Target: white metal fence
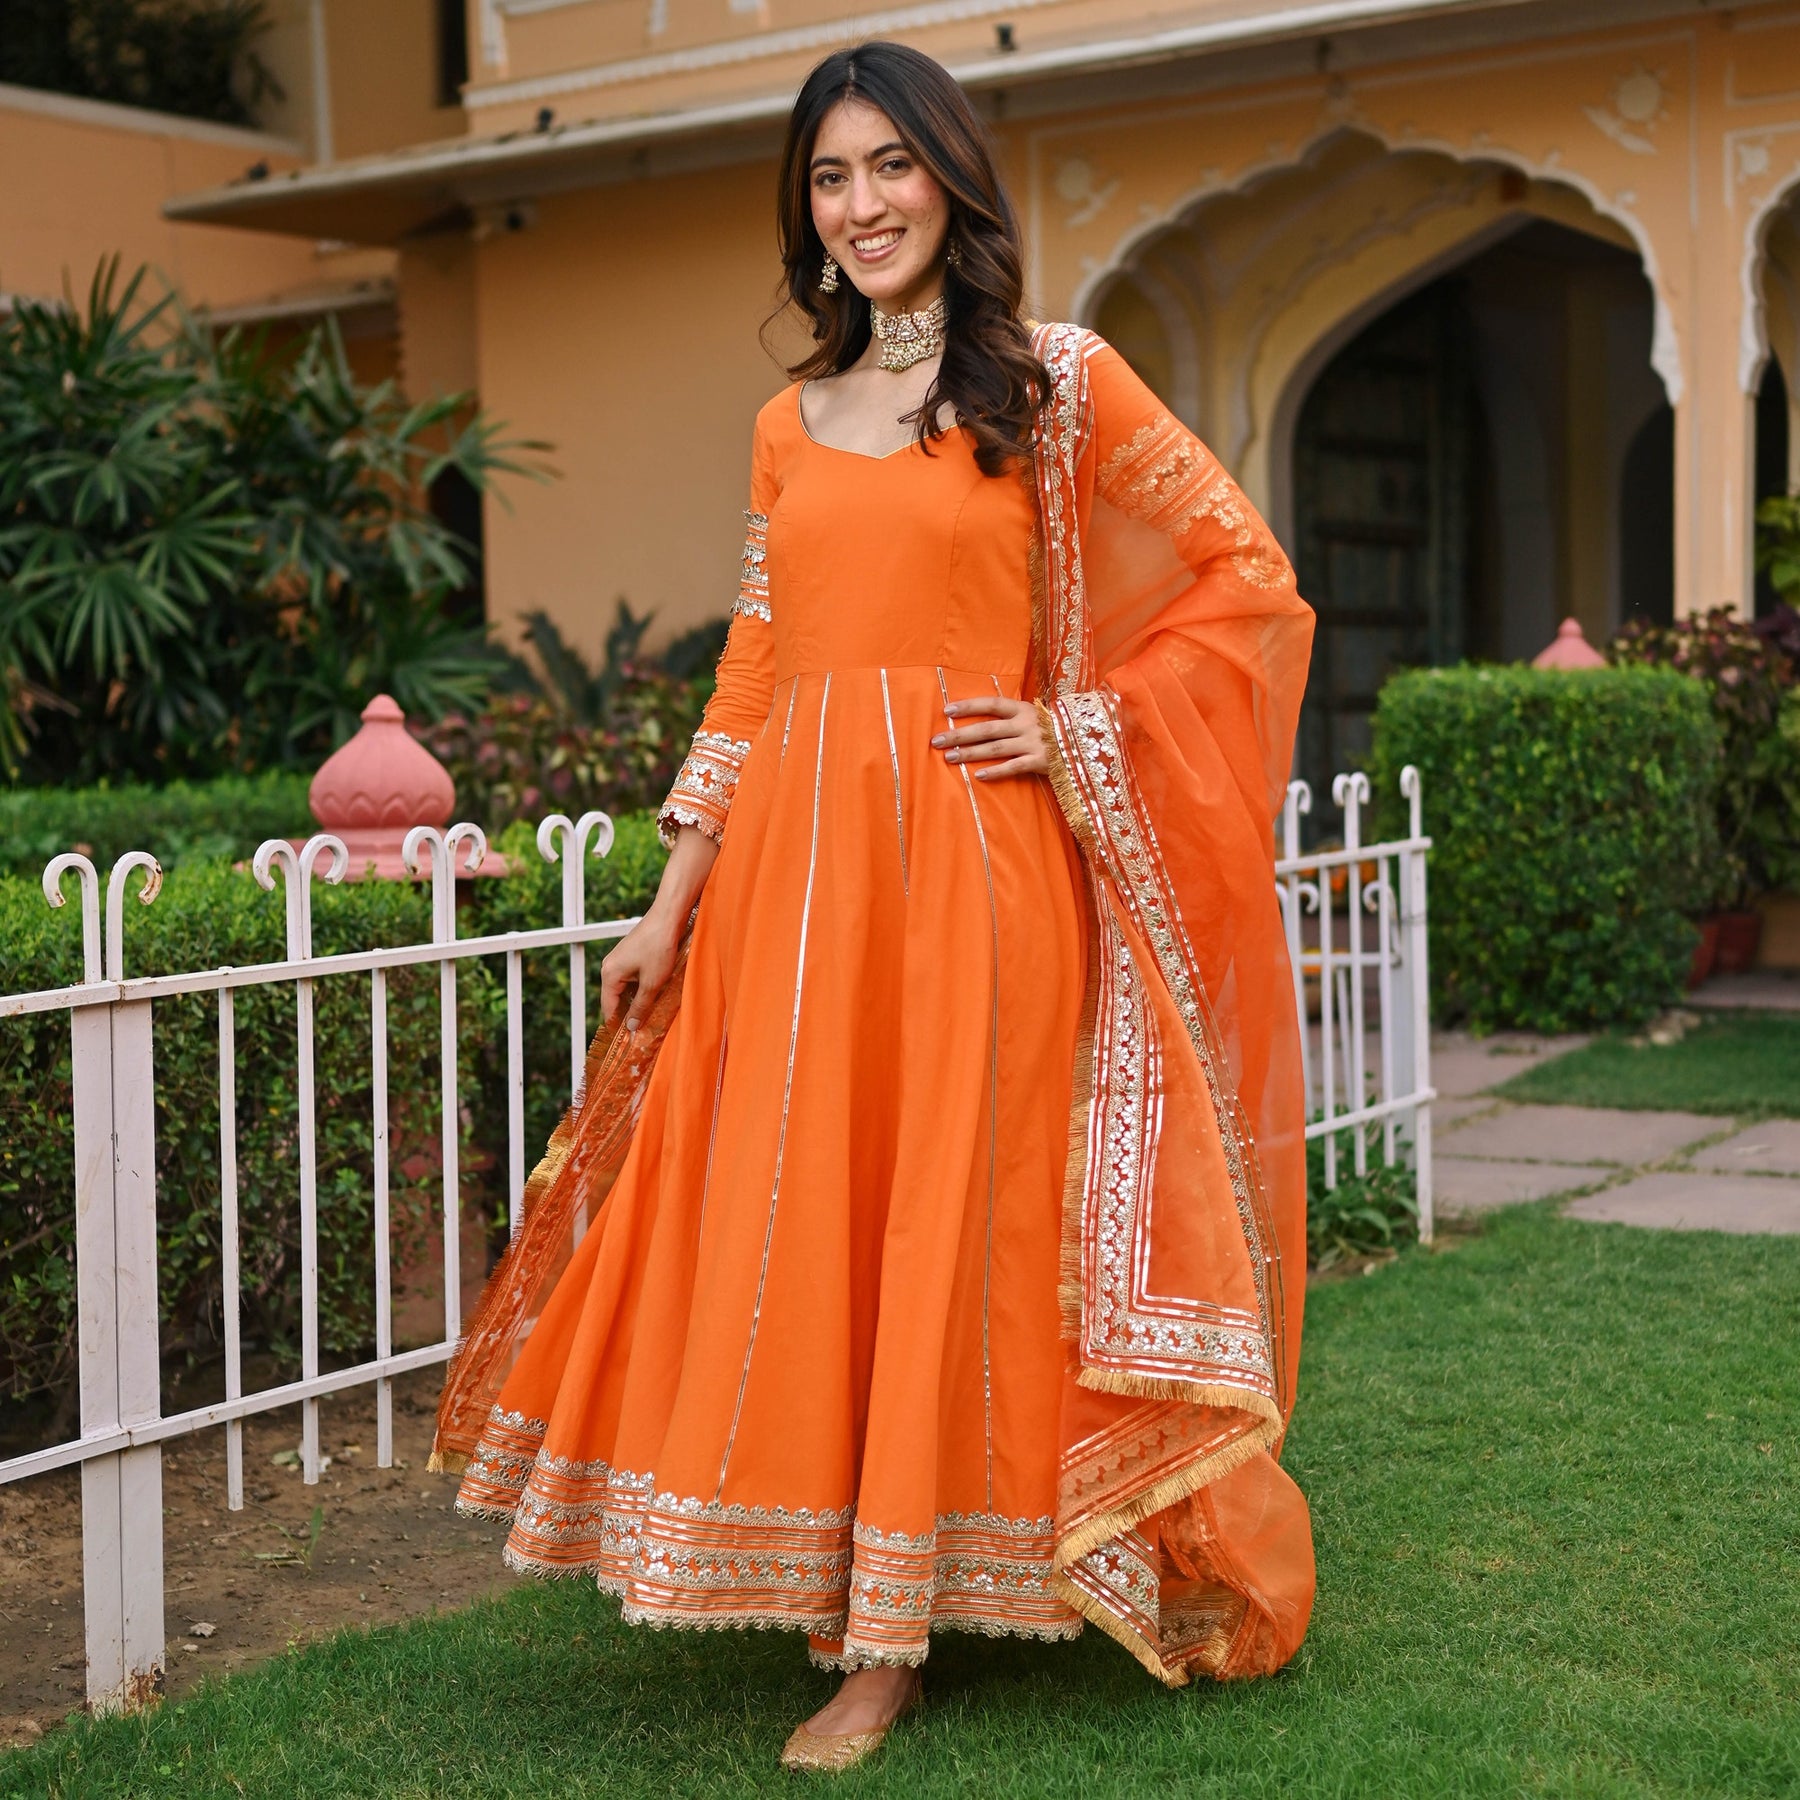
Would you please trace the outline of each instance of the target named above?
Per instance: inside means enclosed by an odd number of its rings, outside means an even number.
[[[1431,1108],[1426,860],[1431,844],[1422,827],[1422,787],[1418,769],[1408,764],[1398,783],[1409,810],[1407,836],[1370,845],[1361,842],[1361,809],[1371,796],[1368,778],[1360,772],[1336,776],[1332,795],[1344,818],[1344,846],[1301,854],[1299,821],[1311,808],[1311,789],[1303,780],[1290,783],[1283,815],[1283,850],[1276,871],[1300,1015],[1309,1139],[1323,1139],[1324,1185],[1334,1189],[1340,1178],[1340,1137],[1350,1135],[1353,1174],[1366,1174],[1371,1139],[1378,1134],[1384,1164],[1408,1160],[1415,1170],[1419,1236],[1429,1243],[1434,1227],[1431,1151]],[[1316,1037],[1308,1018],[1317,1013]]]
[[[564,865],[560,926],[458,941],[456,937],[456,862],[473,872],[487,852],[477,826],[417,827],[405,837],[405,862],[430,880],[432,941],[315,958],[312,951],[312,881],[340,882],[350,860],[342,841],[321,832],[299,849],[275,839],[259,848],[252,865],[256,881],[272,891],[280,871],[286,907],[286,960],[257,966],[128,979],[124,966],[124,914],[131,878],[142,875],[136,899],[150,904],[163,884],[160,866],[144,851],[122,855],[104,882],[86,856],[58,855],[43,872],[45,898],[60,907],[67,875],[79,878],[85,980],[71,987],[0,997],[0,1018],[65,1010],[71,1015],[80,1437],[0,1462],[0,1485],[73,1464],[81,1465],[87,1696],[96,1708],[133,1707],[158,1691],[165,1652],[161,1442],[213,1426],[225,1426],[228,1507],[243,1507],[243,1419],[281,1406],[302,1403],[302,1476],[315,1484],[320,1472],[319,1398],[370,1384],[376,1391],[378,1466],[393,1464],[392,1378],[448,1359],[461,1329],[457,963],[474,957],[504,958],[510,1211],[516,1228],[526,1176],[523,960],[527,953],[565,949],[570,963],[570,1090],[580,1083],[587,1046],[586,945],[623,934],[634,920],[584,921],[583,856],[608,852],[614,829],[604,813],[549,817],[538,829],[539,851]],[[160,1391],[152,1010],[156,1001],[200,993],[218,996],[221,1230],[225,1396],[222,1402],[164,1415]],[[240,1339],[236,1004],[242,990],[290,985],[294,988],[302,1345],[300,1379],[245,1394]],[[366,978],[372,1031],[374,1355],[352,1367],[320,1372],[314,997],[320,980]],[[389,1261],[388,979],[393,969],[435,964],[439,981],[443,1340],[396,1354],[392,1345],[392,1272]]]
[[[457,964],[490,955],[505,960],[507,1186],[516,1229],[526,1179],[523,957],[563,949],[570,961],[570,1092],[580,1085],[588,1042],[586,945],[622,935],[635,920],[585,921],[583,859],[611,849],[612,822],[596,812],[545,819],[536,836],[541,854],[564,865],[560,926],[470,939],[456,938],[455,865],[478,868],[487,846],[478,826],[418,827],[404,841],[407,865],[430,879],[432,941],[328,956],[312,954],[312,882],[342,880],[349,860],[341,840],[319,833],[298,850],[277,839],[261,846],[251,867],[265,890],[284,884],[287,958],[277,963],[130,979],[124,971],[124,913],[132,878],[142,904],[157,898],[162,870],[144,851],[122,855],[104,881],[86,856],[56,856],[42,877],[48,903],[61,907],[66,876],[79,879],[85,979],[63,988],[0,997],[0,1019],[67,1010],[71,1018],[80,1436],[0,1463],[0,1485],[74,1464],[81,1466],[87,1695],[96,1708],[132,1707],[158,1691],[165,1652],[161,1443],[214,1426],[225,1426],[228,1508],[243,1507],[243,1419],[297,1401],[302,1407],[301,1465],[305,1483],[319,1480],[319,1398],[370,1384],[376,1389],[378,1466],[393,1464],[392,1378],[449,1359],[461,1328]],[[1338,777],[1348,841],[1344,850],[1299,854],[1299,819],[1311,803],[1304,782],[1289,788],[1277,877],[1304,1021],[1309,980],[1317,983],[1320,1044],[1306,1047],[1309,1137],[1325,1136],[1327,1182],[1337,1181],[1336,1134],[1354,1128],[1356,1169],[1364,1168],[1371,1129],[1378,1127],[1385,1161],[1411,1152],[1417,1164],[1422,1235],[1430,1237],[1429,1043],[1426,1026],[1425,859],[1416,771],[1402,777],[1412,811],[1409,837],[1363,848],[1357,839],[1366,778]],[[153,1007],[159,999],[217,995],[224,1400],[164,1415],[160,1392]],[[243,989],[291,987],[294,991],[302,1340],[300,1378],[245,1394],[241,1348],[235,1006]],[[321,1373],[314,1005],[319,981],[361,978],[368,982],[372,1049],[374,1357]],[[389,1254],[388,981],[391,970],[424,964],[438,968],[443,1339],[395,1353]],[[1333,878],[1341,871],[1346,904],[1341,934],[1336,921]]]

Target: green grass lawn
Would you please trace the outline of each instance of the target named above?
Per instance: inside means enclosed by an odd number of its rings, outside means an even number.
[[[1286,1674],[1261,1684],[1164,1692],[1099,1633],[1062,1647],[942,1637],[927,1668],[927,1704],[875,1764],[838,1782],[843,1795],[942,1796],[1441,1796],[1794,1795],[1800,1786],[1800,1242],[1577,1225],[1531,1207],[1495,1216],[1481,1237],[1314,1289],[1290,1465],[1312,1497],[1321,1570],[1310,1640]],[[140,1718],[83,1723],[0,1761],[0,1796],[247,1796],[307,1800],[431,1797],[717,1796],[800,1791],[773,1763],[788,1728],[830,1691],[792,1636],[631,1632],[585,1583],[523,1589],[458,1615],[332,1639]]]
[[[1800,1015],[1748,1013],[1710,1017],[1673,1044],[1635,1046],[1623,1035],[1608,1036],[1524,1071],[1493,1091],[1507,1099],[1632,1109],[1671,1109],[1745,1117],[1800,1116]]]

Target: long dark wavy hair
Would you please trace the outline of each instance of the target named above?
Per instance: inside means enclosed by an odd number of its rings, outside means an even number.
[[[990,137],[955,80],[934,59],[898,43],[875,41],[829,55],[814,68],[800,90],[789,121],[779,179],[778,236],[788,299],[806,315],[817,347],[787,373],[798,380],[839,373],[857,360],[871,340],[870,306],[846,278],[834,295],[819,291],[825,249],[811,217],[811,161],[819,126],[834,104],[854,98],[886,114],[910,153],[944,188],[950,200],[949,238],[959,257],[946,267],[947,326],[940,368],[918,411],[905,416],[924,443],[939,435],[938,413],[945,402],[975,441],[978,467],[995,476],[1031,452],[1038,414],[1050,395],[1050,381],[1021,318],[1023,254],[1015,213],[997,175]]]

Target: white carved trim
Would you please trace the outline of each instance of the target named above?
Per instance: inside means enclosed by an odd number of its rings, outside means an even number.
[[[1777,179],[1746,221],[1743,258],[1740,273],[1741,300],[1738,378],[1741,390],[1748,396],[1756,393],[1770,351],[1762,292],[1762,272],[1767,232],[1774,218],[1800,191],[1800,150],[1785,175]],[[1764,138],[1800,134],[1800,124],[1726,134],[1726,179],[1729,187],[1735,137]]]
[[[465,89],[465,106],[472,112],[495,106],[517,104],[674,75],[694,73],[792,53],[852,44],[865,38],[966,22],[1058,4],[1061,0],[932,0],[921,4],[784,29],[747,34],[742,37],[507,82],[474,84]],[[521,9],[504,0],[486,2],[511,14]],[[553,0],[566,5],[574,0]]]
[[[33,113],[74,124],[233,147],[296,158],[303,154],[302,146],[290,139],[255,130],[213,123],[155,111],[0,83],[0,110]]]
[[[1116,267],[1125,266],[1148,241],[1178,225],[1207,201],[1227,193],[1243,193],[1270,175],[1302,164],[1329,139],[1346,131],[1364,134],[1393,154],[1437,154],[1459,164],[1483,163],[1517,170],[1531,179],[1568,188],[1584,197],[1596,212],[1623,226],[1637,247],[1654,299],[1654,320],[1651,362],[1664,385],[1672,406],[1678,406],[1685,386],[1679,342],[1652,239],[1636,213],[1600,189],[1596,183],[1557,160],[1534,158],[1490,140],[1465,146],[1423,135],[1400,135],[1362,120],[1349,125],[1335,120],[1322,126],[1295,148],[1247,166],[1229,181],[1211,181],[1184,193],[1160,213],[1137,223],[1115,246],[1109,257],[1078,286],[1067,312],[1076,322],[1087,319],[1100,284]],[[1041,219],[1033,218],[1033,238],[1041,235]],[[1084,132],[1091,138],[1098,128],[1084,123]]]
[[[548,99],[560,94],[709,69],[856,41],[868,37],[918,31],[1057,4],[1060,0],[928,0],[924,3],[847,16],[837,20],[766,32],[650,57],[640,57],[511,82],[472,86],[464,91],[467,109]],[[1311,4],[1281,6],[1240,17],[1096,41],[1068,43],[1037,51],[1022,50],[955,65],[952,71],[962,82],[983,85],[1086,70],[1098,65],[1172,57],[1358,25],[1403,21],[1417,16],[1462,11],[1456,0],[1316,0]],[[516,10],[507,0],[483,0],[484,5]]]

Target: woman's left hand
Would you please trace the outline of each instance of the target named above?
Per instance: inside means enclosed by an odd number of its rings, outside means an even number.
[[[1034,702],[994,695],[969,697],[950,701],[944,710],[952,720],[971,719],[979,722],[959,725],[932,738],[933,747],[945,750],[950,763],[991,763],[995,765],[974,770],[976,780],[990,780],[1007,776],[1048,775],[1049,767],[1039,715]]]

